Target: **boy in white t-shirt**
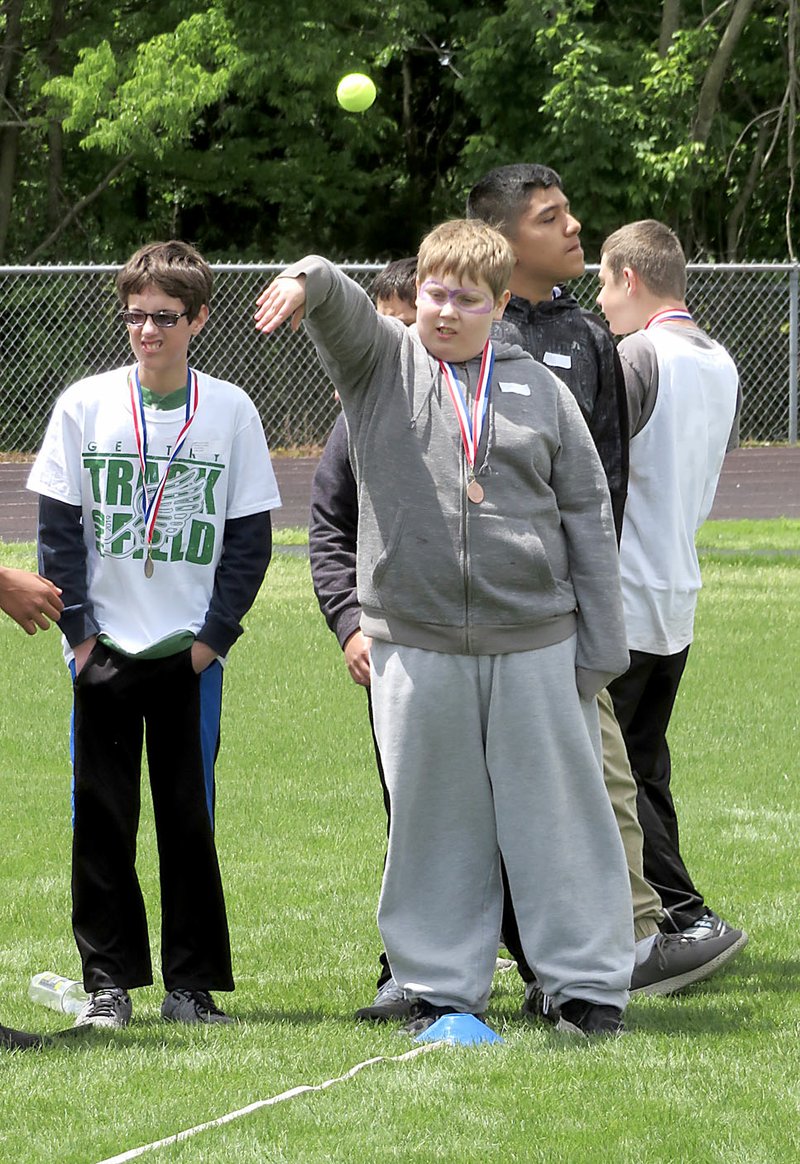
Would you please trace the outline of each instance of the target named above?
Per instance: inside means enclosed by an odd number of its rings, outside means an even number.
[[[694,537],[711,509],[724,456],[734,441],[739,399],[738,373],[728,352],[696,326],[687,308],[685,256],[678,239],[667,226],[652,219],[626,225],[607,238],[601,250],[599,304],[613,332],[626,336],[618,347],[625,377],[631,431],[629,484],[620,547],[620,569],[631,667],[608,686],[638,786],[637,806],[644,837],[644,874],[661,896],[671,926],[691,938],[717,937],[732,931],[730,926],[707,906],[680,856],[678,825],[670,788],[671,764],[666,732],[693,636],[693,621],[701,579]],[[748,935],[741,931],[733,949],[744,947]]]
[[[213,832],[214,765],[219,743],[223,659],[242,630],[240,622],[256,597],[271,555],[271,510],[281,503],[256,406],[241,389],[188,367],[188,347],[207,322],[213,274],[201,255],[186,243],[174,241],[142,247],[117,275],[117,290],[136,363],[72,384],[57,402],[28,484],[39,496],[39,567],[62,590],[65,654],[74,678],[74,749],[73,928],[90,997],[75,1024],[122,1028],[132,1017],[128,989],[152,983],[147,921],[135,866],[143,739],[146,745],[160,863],[162,926],[162,973],[167,994],[160,1012],[169,1021],[213,1023],[229,1021],[208,992],[234,989],[226,912]]]

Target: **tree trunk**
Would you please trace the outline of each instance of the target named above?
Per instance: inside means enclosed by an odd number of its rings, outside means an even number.
[[[680,27],[682,14],[681,10],[682,0],[663,0],[658,50],[659,56],[663,58],[666,54],[671,44],[673,37]]]
[[[0,52],[0,99],[7,98],[10,92],[12,80],[17,72],[22,41],[21,29],[22,23],[23,0],[9,0],[3,5],[5,13],[5,36],[3,46]]]
[[[761,169],[768,143],[769,131],[766,125],[762,124],[759,129],[748,172],[736,202],[726,221],[726,261],[731,262],[737,261],[741,227],[745,212],[761,177]]]
[[[58,225],[60,214],[60,195],[63,172],[63,135],[60,119],[49,120],[47,129],[48,151],[48,187],[47,220],[49,229],[53,230]],[[48,46],[45,55],[45,64],[50,76],[57,76],[62,70],[62,61],[61,46],[67,30],[66,9],[65,0],[51,0],[51,15]]]
[[[100,196],[104,191],[125,168],[133,158],[134,154],[130,153],[121,158],[95,187],[92,191],[75,204],[44,240],[25,258],[24,263],[29,265],[41,254],[45,252],[49,247],[72,222],[79,217],[80,213]]]
[[[692,135],[693,140],[702,144],[707,143],[718,107],[721,90],[729,64],[755,0],[734,0],[733,8],[726,27],[713,58],[708,68],[699,94],[696,118]]]
[[[7,0],[5,7],[5,35],[0,56],[0,100],[7,107],[14,104],[10,101],[22,53],[22,22],[23,0]],[[11,124],[0,131],[0,261],[5,257],[10,222],[16,171],[20,126]]]

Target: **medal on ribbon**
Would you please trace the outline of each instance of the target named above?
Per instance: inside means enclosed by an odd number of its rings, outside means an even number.
[[[487,412],[494,360],[494,353],[491,343],[488,339],[483,350],[477,388],[471,414],[465,396],[453,365],[441,360],[439,364],[455,411],[469,472],[467,496],[472,503],[479,504],[484,500],[485,494],[483,487],[475,476],[474,466]]]
[[[147,428],[143,397],[137,365],[128,376],[128,380],[137,450],[141,473],[141,507],[144,526],[143,536],[145,547],[144,574],[147,579],[153,577],[154,565],[152,554],[152,543],[159,510],[170,470],[184,443],[199,403],[198,375],[191,368],[187,368],[187,395],[184,421],[162,474],[152,495],[148,496],[147,483]]]

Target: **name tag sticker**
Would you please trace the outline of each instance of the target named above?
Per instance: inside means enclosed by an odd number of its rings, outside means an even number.
[[[512,393],[524,396],[530,396],[531,392],[529,385],[520,383],[510,382],[499,382],[499,387],[502,392]]]
[[[571,355],[546,351],[543,356],[542,362],[546,365],[553,367],[566,368],[571,368]]]

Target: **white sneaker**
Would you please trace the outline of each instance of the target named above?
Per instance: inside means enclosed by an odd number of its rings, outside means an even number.
[[[75,1022],[75,1027],[88,1026],[117,1029],[127,1026],[132,1016],[132,1005],[129,995],[121,988],[112,987],[101,989],[90,994],[89,998],[77,1016]]]

